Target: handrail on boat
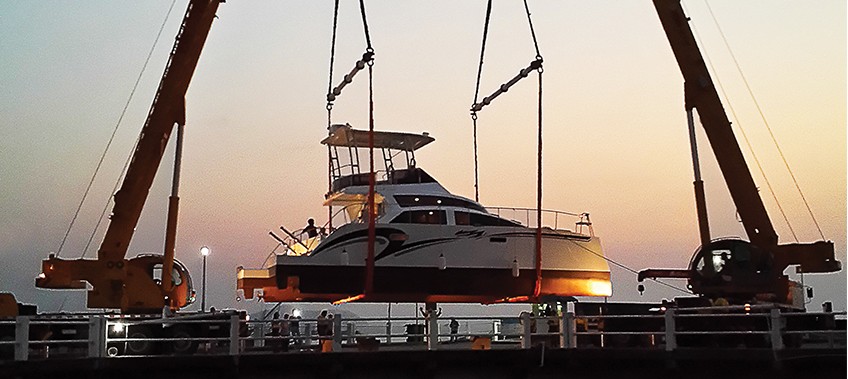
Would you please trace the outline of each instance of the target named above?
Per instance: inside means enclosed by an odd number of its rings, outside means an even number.
[[[515,207],[486,207],[487,211],[500,217],[506,218],[508,217],[512,218],[523,213],[524,220],[515,220],[524,225],[530,227],[535,227],[531,221],[535,221],[535,218],[531,218],[531,216],[536,214],[537,210],[536,208]],[[545,215],[553,215],[553,229],[558,229],[558,224],[560,216],[567,217],[574,217],[579,218],[575,225],[578,229],[582,226],[588,226],[591,233],[591,224],[588,213],[576,213],[550,209],[541,209],[544,222]],[[508,212],[513,212],[513,216],[504,216]]]
[[[335,229],[329,227],[331,221],[327,220],[322,226],[317,228],[321,231],[317,237],[302,239],[305,227],[292,231],[287,230],[283,225],[279,228],[285,233],[286,238],[280,239],[276,237],[279,242],[286,247],[286,250],[277,255],[304,255],[308,253],[318,245],[318,243],[328,236]],[[344,217],[344,224],[352,222],[348,217],[346,210],[352,205],[348,205],[339,209],[333,213],[332,218],[333,220],[341,213]],[[295,250],[302,250],[296,246],[302,247],[303,252],[299,254]],[[315,238],[317,238],[317,244]]]

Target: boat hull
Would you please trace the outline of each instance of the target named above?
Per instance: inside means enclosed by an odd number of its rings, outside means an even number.
[[[476,227],[405,224],[386,224],[377,226],[375,242],[375,263],[373,275],[373,291],[359,301],[392,302],[476,302],[486,303],[532,297],[536,281],[535,250],[535,229],[523,227]],[[323,241],[309,256],[280,255],[273,269],[273,279],[268,279],[261,287],[266,301],[335,301],[363,294],[366,280],[367,228],[363,225],[350,224],[344,226]],[[611,292],[609,267],[600,248],[600,242],[597,238],[564,231],[545,229],[542,238],[541,296],[561,297],[576,296],[609,296]]]
[[[366,297],[364,301],[421,302],[453,302],[466,303],[471,302],[490,303],[500,301],[512,301],[533,294],[536,278],[534,269],[521,270],[516,278],[510,269],[484,268],[461,268],[447,269],[412,267],[375,267],[373,293]],[[314,265],[287,265],[277,267],[278,288],[283,289],[271,300],[266,293],[266,301],[336,301],[363,293],[365,280],[365,267],[322,266]],[[553,270],[542,270],[541,296],[596,296],[609,286],[609,272],[588,272]]]

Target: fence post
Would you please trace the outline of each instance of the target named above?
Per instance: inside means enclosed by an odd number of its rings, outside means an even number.
[[[386,345],[391,345],[392,341],[391,321],[389,318],[386,324]]]
[[[30,316],[16,316],[15,339],[15,361],[24,361],[28,360],[29,352],[29,334]]]
[[[520,316],[520,323],[522,327],[521,348],[524,349],[529,349],[531,346],[531,340],[532,336],[531,329],[531,315],[528,313],[522,313]]]
[[[426,312],[428,335],[428,340],[427,344],[428,350],[437,350],[438,346],[439,333],[438,324],[438,315],[435,309],[428,309]]]
[[[348,340],[348,344],[352,345],[352,344],[356,343],[356,327],[354,323],[349,321],[347,322]]]
[[[106,349],[106,337],[107,333],[106,322],[106,318],[102,315],[94,315],[89,320],[88,345],[88,358],[96,358],[103,357]]]
[[[339,313],[333,317],[333,330],[332,339],[333,351],[337,352],[341,351],[341,344],[343,336],[342,333],[342,317]]]
[[[260,347],[266,347],[266,328],[267,326],[265,322],[255,324],[254,330],[256,333],[256,340],[254,340],[255,346]]]
[[[575,316],[573,312],[565,312],[562,316],[560,327],[561,334],[560,337],[560,348],[577,348],[576,337],[576,320]]]
[[[309,323],[304,325],[304,331],[303,336],[304,336],[303,340],[303,344],[308,347],[312,345],[312,334],[313,324]]]
[[[782,336],[782,318],[780,312],[780,310],[775,308],[770,310],[770,328],[771,346],[773,350],[782,350],[784,347]]]
[[[238,314],[234,314],[230,316],[230,332],[229,351],[229,355],[235,356],[239,354],[240,348],[240,318]]]
[[[675,310],[672,308],[667,308],[664,315],[665,323],[665,339],[666,343],[665,350],[670,351],[675,350],[677,346],[675,328]]]

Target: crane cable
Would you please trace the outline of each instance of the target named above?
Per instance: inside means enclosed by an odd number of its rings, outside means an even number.
[[[543,135],[542,131],[543,123],[543,93],[542,78],[543,70],[541,63],[537,70],[538,74],[538,130],[537,153],[537,224],[535,240],[536,266],[536,280],[534,286],[533,296],[537,298],[541,292],[542,270],[541,262],[542,258],[541,248],[542,240],[542,173]],[[542,63],[542,58],[535,33],[527,0],[524,0],[524,5],[532,38],[536,52],[536,60]]]
[[[755,164],[763,179],[769,192],[777,207],[794,240],[798,242],[797,236],[781,204],[752,144],[731,102],[720,78],[718,75],[713,75],[721,95],[725,100],[732,115],[747,147],[750,152]],[[713,73],[717,72],[708,53],[705,51],[702,52],[705,61]],[[692,23],[691,27],[697,42],[700,46],[705,46],[702,41],[694,23]],[[737,222],[741,221],[737,211]]]
[[[83,205],[103,164],[105,157],[113,142],[119,127],[127,111],[141,80],[165,27],[177,0],[173,0],[158,31],[156,36],[133,86],[107,143],[81,199],[58,248],[56,252],[57,258],[61,252],[80,213]],[[94,229],[84,249],[80,258],[84,257],[105,214],[112,199],[111,194]],[[117,187],[117,185],[112,191],[113,195]]]
[[[358,0],[366,43],[366,49],[361,59],[356,62],[353,69],[345,76],[340,84],[333,88],[332,83],[337,29],[339,1],[335,0],[333,30],[330,64],[329,83],[327,96],[328,130],[332,125],[332,111],[333,103],[341,93],[344,87],[351,83],[355,75],[367,66],[368,70],[369,110],[369,131],[368,135],[369,159],[369,187],[367,203],[368,213],[368,233],[367,250],[366,271],[364,287],[364,293],[349,299],[338,300],[341,302],[353,299],[359,299],[372,292],[373,288],[374,251],[375,247],[376,231],[375,221],[376,217],[375,194],[374,149],[374,115],[373,82],[374,51],[371,41],[364,0]],[[332,151],[328,150],[329,167],[332,167]],[[332,191],[332,172],[328,175],[329,183],[329,190]],[[332,221],[332,209],[329,216]]]
[[[822,239],[826,239],[816,218],[813,213],[809,204],[778,142],[767,120],[761,107],[754,94],[746,77],[743,72],[739,63],[728,42],[724,33],[720,26],[714,13],[707,1],[704,1],[711,16],[713,21],[716,26],[725,45],[744,83],[748,93],[753,101],[758,112],[789,174],[795,187],[799,194]]]
[[[328,94],[328,98],[326,106],[327,114],[327,126],[328,134],[332,126],[332,115],[333,103],[329,99],[329,94],[332,93],[335,51],[336,43],[338,19],[339,0],[334,0],[334,12],[332,33],[330,59],[329,67]],[[333,153],[332,155],[333,147],[329,144],[327,144],[328,154],[328,194],[332,192],[333,172]],[[333,214],[332,205],[328,205],[328,226],[331,231],[333,227]]]
[[[572,240],[567,240],[572,243],[576,246],[622,269],[638,276],[638,271],[635,270],[625,265],[605,256],[604,254],[597,252],[577,242]],[[646,278],[648,279],[662,285],[686,294],[691,295],[691,292],[683,289],[679,287],[673,285],[662,281],[656,278]]]
[[[715,78],[722,96],[726,101],[733,117],[736,121],[739,130],[748,148],[772,198],[775,202],[777,208],[795,241],[798,242],[797,234],[795,232],[769,179],[745,130],[725,89],[719,76],[715,74]],[[712,72],[717,72],[712,62],[705,51],[704,57]],[[692,24],[693,32],[699,44],[704,46],[698,33],[697,35],[694,24]],[[739,218],[737,213],[737,221],[742,222],[741,218]],[[712,21],[716,22],[714,16]],[[729,46],[725,46],[729,49]]]
[[[484,24],[480,56],[477,75],[473,104],[477,104],[478,102],[484,57],[490,19],[492,4],[492,0],[488,0]],[[475,201],[479,203],[479,191],[478,168],[478,156],[477,133],[477,120],[478,116],[476,111],[472,111],[471,115],[473,126],[473,142],[474,164],[474,177]]]
[[[479,202],[479,191],[477,153],[477,113],[497,97],[506,92],[520,80],[527,77],[531,71],[538,71],[538,123],[537,156],[537,197],[535,247],[535,280],[532,297],[537,299],[541,292],[542,270],[541,262],[542,256],[541,252],[542,238],[542,116],[543,112],[542,89],[543,60],[539,47],[532,21],[530,10],[526,0],[523,2],[536,54],[534,61],[524,68],[514,77],[500,86],[495,92],[479,101],[479,88],[491,11],[491,0],[487,4],[486,15],[480,60],[478,70],[477,85],[475,91],[475,99],[470,111],[472,116],[473,128],[475,175],[475,197]]]
[[[368,202],[369,217],[368,220],[368,255],[366,265],[366,280],[364,290],[364,296],[373,293],[373,286],[375,251],[376,228],[375,221],[377,214],[375,200],[375,190],[376,180],[374,166],[374,121],[373,78],[373,59],[368,64],[369,114],[369,179]],[[365,22],[364,15],[364,5],[362,6],[363,20]],[[360,0],[360,5],[364,3]],[[368,30],[366,25],[366,35]]]
[[[376,228],[375,221],[377,214],[375,200],[375,190],[376,180],[374,166],[374,126],[373,71],[373,49],[371,42],[365,7],[364,0],[359,0],[360,8],[367,47],[366,55],[370,54],[370,59],[367,60],[368,72],[369,112],[369,132],[368,136],[369,148],[369,186],[367,204],[369,213],[368,224],[368,234],[366,272],[363,296],[370,295],[373,291],[373,286],[375,251]]]
[[[732,115],[750,153],[762,177],[771,196],[774,200],[778,210],[796,242],[798,242],[797,236],[773,188],[755,151],[741,122],[738,117],[725,89],[721,80],[718,75],[714,75],[715,81],[722,96],[725,100]],[[706,52],[703,52],[704,59],[713,73],[717,72],[711,60]],[[699,45],[704,46],[694,24],[692,24],[693,33]],[[737,222],[743,222],[736,212]]]

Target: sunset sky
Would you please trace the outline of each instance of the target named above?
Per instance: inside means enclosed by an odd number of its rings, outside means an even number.
[[[220,307],[257,307],[235,301],[235,267],[258,267],[277,243],[266,235],[281,224],[296,230],[310,217],[325,222],[326,148],[318,143],[326,134],[325,94],[327,90],[333,1],[234,1],[221,4],[187,95],[187,118],[177,255],[192,271],[199,288],[202,245],[210,246],[208,303]],[[544,208],[590,213],[608,258],[631,268],[685,268],[698,242],[682,78],[651,1],[529,1],[544,63]],[[33,284],[43,258],[57,249],[172,2],[166,0],[138,2],[85,1],[0,2],[0,269],[0,291],[13,291],[22,302],[37,303],[42,311],[82,308],[84,293],[38,291]],[[835,241],[838,259],[846,263],[846,2],[842,1],[712,1],[710,6],[827,239]],[[471,121],[468,112],[473,99],[486,1],[365,1],[374,49],[375,121],[377,129],[431,134],[437,141],[417,153],[418,164],[454,193],[474,198]],[[487,206],[535,207],[536,78],[531,74],[479,114],[480,201]],[[781,242],[795,242],[737,129],[743,127],[801,243],[820,239],[703,0],[683,3],[719,79],[737,116],[730,117]],[[143,124],[187,4],[177,0],[91,192],[60,256],[79,258]],[[495,1],[482,79],[481,97],[511,78],[536,56],[521,1]],[[713,237],[745,235],[703,132],[698,134]],[[162,252],[173,149],[168,150],[129,252]],[[363,53],[365,45],[357,2],[344,0],[340,12],[335,83]],[[367,129],[367,81],[363,72],[336,103],[332,120]],[[655,300],[679,294],[651,281],[644,296],[638,296],[635,274],[613,267],[613,300]],[[831,299],[840,311],[846,307],[846,272],[804,278],[816,290],[809,309]],[[94,257],[105,227],[104,222],[86,256]],[[668,281],[682,288],[686,282]]]

